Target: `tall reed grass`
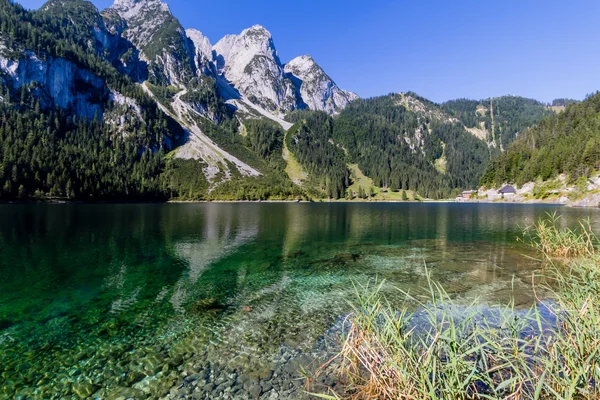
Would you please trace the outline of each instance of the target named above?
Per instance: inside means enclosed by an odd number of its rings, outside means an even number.
[[[545,274],[552,277],[552,301],[538,303],[526,311],[517,310],[513,303],[494,309],[479,308],[476,302],[467,307],[455,303],[439,284],[429,280],[429,300],[422,301],[404,293],[408,304],[417,304],[417,311],[409,312],[408,305],[400,310],[391,307],[381,293],[381,286],[357,286],[353,311],[346,319],[340,354],[320,369],[319,374],[336,374],[344,389],[316,396],[323,398],[432,400],[437,399],[600,399],[600,259],[596,250],[597,241],[588,224],[581,224],[581,231],[557,228],[555,218],[553,225],[540,220],[533,229],[532,244],[546,256],[580,257],[566,266],[551,263]]]
[[[574,229],[566,227],[560,227],[561,217],[555,213],[549,213],[546,218],[540,219],[532,227],[524,228],[523,237],[519,239],[542,252],[546,257],[553,258],[592,257],[597,253],[599,241],[597,237],[592,230],[590,220],[580,221],[578,228]]]

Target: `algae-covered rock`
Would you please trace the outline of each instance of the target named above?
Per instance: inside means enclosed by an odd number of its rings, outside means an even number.
[[[5,319],[0,319],[0,331],[6,329],[10,328],[13,324],[13,322],[9,320]]]
[[[74,384],[72,388],[73,393],[76,394],[80,398],[85,399],[89,397],[101,388],[97,385],[96,385],[89,381],[82,381]]]
[[[147,398],[147,395],[142,391],[137,389],[125,387],[116,387],[108,392],[106,396],[106,400],[119,400],[134,399],[138,400]]]
[[[202,299],[194,303],[190,308],[190,312],[194,314],[199,314],[207,312],[219,312],[223,311],[225,307],[215,298],[209,298],[205,299]]]

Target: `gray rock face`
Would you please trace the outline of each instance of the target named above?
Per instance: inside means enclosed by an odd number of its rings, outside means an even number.
[[[102,15],[91,2],[84,0],[51,0],[38,10],[39,15],[44,15],[71,25],[75,28],[77,39],[84,43],[84,47],[95,52],[99,56],[107,60],[122,73],[127,75],[135,81],[143,81],[148,77],[146,64],[139,59],[139,51],[122,35],[128,24],[112,9],[108,9]]]
[[[195,29],[188,29],[186,33],[188,37],[192,42],[193,46],[194,63],[197,70],[200,73],[208,75],[214,75],[215,71],[213,49],[212,51],[212,46],[208,38],[199,31]]]
[[[337,113],[347,106],[350,102],[358,98],[357,94],[341,90],[336,84],[314,60],[310,55],[305,55],[294,59],[285,65],[285,72],[294,84],[304,103],[309,109],[316,110],[325,111],[331,114]]]
[[[256,25],[245,30],[239,35],[227,35],[216,44],[213,49],[217,59],[217,70],[246,98],[270,111],[289,111],[297,108],[299,102],[293,84],[290,79],[286,77],[283,66],[280,61],[270,33],[263,26]]]
[[[150,74],[156,82],[169,85],[185,85],[185,82],[195,76],[195,69],[192,62],[193,46],[181,24],[172,14],[167,4],[159,0],[117,0],[108,12],[116,14],[121,18],[122,22],[114,24],[115,28],[141,52],[141,58],[149,63],[150,69]],[[116,18],[111,18],[117,22]]]
[[[237,35],[227,35],[213,47],[218,72],[225,79],[245,98],[255,104],[272,112],[284,112],[302,108],[325,111],[331,114],[337,113],[358,97],[356,94],[342,90],[336,84],[310,56],[297,57],[284,66],[279,59],[271,34],[262,26],[256,25]]]
[[[23,52],[19,57],[10,57],[0,54],[0,70],[9,77],[14,88],[18,89],[25,85],[34,84],[39,91],[55,105],[65,109],[71,109],[77,116],[91,118],[96,116],[101,117],[103,111],[102,104],[107,98],[109,93],[103,80],[91,73],[62,58],[56,58],[49,57],[43,60],[37,57],[33,52]]]

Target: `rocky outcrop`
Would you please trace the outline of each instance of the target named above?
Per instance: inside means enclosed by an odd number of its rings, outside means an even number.
[[[193,46],[193,56],[194,64],[198,73],[209,75],[215,75],[214,57],[211,43],[208,38],[199,31],[195,29],[188,29],[186,33],[188,37],[192,42]]]
[[[62,58],[51,58],[42,59],[30,51],[20,53],[19,57],[0,55],[0,69],[10,81],[11,86],[15,89],[19,89],[23,86],[31,86],[31,89],[39,92],[38,98],[42,101],[47,101],[64,109],[73,111],[77,116],[89,118],[101,117],[103,112],[103,103],[107,100],[109,92],[103,80],[87,70],[82,69],[73,63]]]
[[[227,35],[216,44],[213,49],[216,54],[218,72],[224,76],[237,90],[240,94],[256,104],[270,111],[290,111],[298,107],[299,102],[293,83],[285,74],[283,66],[280,61],[270,33],[259,24],[245,30],[239,35]]]
[[[285,65],[284,70],[287,76],[291,79],[300,95],[303,103],[310,109],[315,110],[325,111],[330,114],[334,114],[340,111],[344,108],[352,101],[358,98],[357,94],[341,90],[335,83],[315,61],[310,55],[305,55],[294,59]]]
[[[140,60],[140,52],[131,42],[122,36],[127,26],[126,21],[121,18],[115,10],[109,9],[101,14],[93,4],[86,0],[51,0],[38,10],[38,15],[55,20],[60,20],[62,24],[70,24],[74,29],[76,38],[83,47],[94,52],[100,57],[108,61],[122,73],[127,75],[135,81],[144,81],[148,76],[146,63]]]
[[[117,0],[107,13],[107,18],[112,20],[115,31],[119,32],[141,52],[141,58],[149,63],[150,78],[156,83],[168,85],[177,85],[184,86],[187,81],[196,75],[192,60],[193,46],[181,24],[172,14],[167,4],[159,0]],[[116,13],[121,20],[114,17]]]

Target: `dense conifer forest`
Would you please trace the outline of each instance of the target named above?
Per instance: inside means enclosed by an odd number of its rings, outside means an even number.
[[[563,173],[568,175],[573,181],[581,177],[588,177],[600,168],[600,94],[596,93],[581,103],[571,103],[562,113],[548,117],[541,122],[537,126],[527,130],[510,146],[506,152],[492,161],[487,168],[480,183],[487,186],[497,186],[505,182],[520,184],[538,179],[547,180]]]
[[[457,118],[468,128],[481,128],[486,134],[486,141],[495,143],[496,147],[504,149],[517,137],[518,133],[538,123],[543,119],[554,114],[546,105],[536,100],[515,96],[504,96],[480,101],[476,100],[460,99],[446,102],[442,104],[442,109],[450,115]]]
[[[425,198],[447,198],[464,189],[475,189],[480,182],[487,185],[548,178],[564,172],[575,178],[589,175],[598,165],[597,95],[580,104],[570,99],[556,99],[551,106],[558,108],[568,106],[564,113],[557,115],[548,106],[531,99],[509,96],[480,100],[459,99],[439,105],[411,93],[384,96],[351,102],[338,116],[319,111],[299,110],[287,113],[286,120],[294,124],[287,132],[274,120],[255,114],[248,117],[221,96],[217,76],[183,70],[184,84],[173,85],[155,63],[140,60],[140,50],[118,33],[126,24],[111,10],[101,13],[89,2],[79,0],[55,0],[32,12],[9,0],[0,0],[0,43],[5,60],[32,58],[51,64],[53,60],[65,60],[80,69],[86,78],[77,79],[74,97],[82,97],[95,114],[82,116],[75,103],[60,108],[42,85],[35,82],[20,84],[5,72],[0,73],[0,200],[67,199],[87,201],[174,200],[352,199],[349,187],[353,184],[351,169],[356,168],[382,190],[411,192]],[[227,161],[216,177],[207,177],[203,160],[178,158],[175,151],[187,141],[189,125],[197,126],[211,141],[258,172],[257,176],[244,176]],[[167,24],[155,33],[157,38],[143,50],[160,58],[159,43],[178,44],[173,55],[186,68],[193,61],[180,53],[179,21],[170,17]],[[284,153],[285,147],[307,176],[302,182],[291,182]],[[358,198],[373,198],[373,188],[359,188]],[[185,103],[191,111],[182,116],[176,106],[177,101]]]
[[[482,170],[489,158],[489,150],[486,144],[464,130],[462,126],[449,120],[442,114],[423,115],[408,108],[401,103],[397,94],[372,99],[355,101],[343,111],[335,123],[334,140],[344,146],[351,158],[356,161],[363,172],[374,180],[377,186],[390,188],[394,190],[411,190],[430,198],[440,198],[449,196],[457,189],[476,187]],[[438,107],[419,98],[419,101],[439,112]]]

